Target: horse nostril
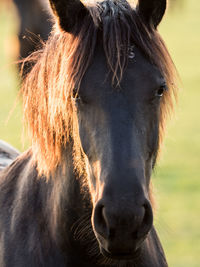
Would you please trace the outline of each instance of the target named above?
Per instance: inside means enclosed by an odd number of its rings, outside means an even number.
[[[137,232],[137,238],[139,238],[143,237],[148,234],[148,233],[150,230],[153,224],[153,214],[151,206],[149,202],[147,200],[146,202],[143,206],[144,210],[145,210],[143,219],[141,224]]]
[[[100,204],[102,203],[97,203],[97,204],[94,210],[93,220],[94,224],[95,231],[100,235],[105,238],[106,238],[107,227],[106,223],[105,214],[104,210],[105,211],[104,205]]]

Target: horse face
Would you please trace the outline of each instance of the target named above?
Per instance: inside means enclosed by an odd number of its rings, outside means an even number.
[[[151,228],[153,218],[151,205],[149,199],[149,185],[151,172],[155,161],[158,147],[159,127],[159,106],[163,91],[165,88],[165,82],[157,68],[148,62],[148,61],[135,46],[134,53],[136,57],[130,58],[121,83],[119,88],[112,88],[111,76],[109,77],[105,56],[101,48],[97,48],[93,62],[87,71],[83,79],[78,95],[74,100],[77,109],[80,139],[83,150],[87,158],[88,166],[88,178],[90,186],[93,203],[93,212],[92,221],[94,232],[99,242],[102,253],[107,256],[115,258],[131,257],[141,245]]]
[[[136,252],[141,246],[152,226],[153,217],[151,205],[149,199],[149,182],[152,168],[155,162],[158,147],[159,123],[159,105],[165,86],[165,82],[159,72],[142,54],[135,46],[134,57],[131,55],[119,88],[113,88],[112,82],[107,65],[103,47],[99,46],[96,49],[93,61],[83,77],[78,95],[74,100],[76,107],[81,145],[87,159],[88,181],[90,185],[93,206],[92,225],[101,250],[102,254],[108,257],[122,259],[133,258]],[[61,30],[69,32],[76,35],[84,22],[84,18],[91,15],[80,1],[67,0],[50,0],[51,7],[56,17]],[[149,30],[155,30],[162,19],[166,6],[166,0],[139,0],[136,12]],[[112,10],[107,10],[106,17],[116,12]],[[125,12],[123,7],[120,12]],[[113,3],[117,6],[117,1]],[[122,2],[126,5],[126,1]]]

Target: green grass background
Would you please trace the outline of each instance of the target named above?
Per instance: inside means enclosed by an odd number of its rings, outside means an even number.
[[[168,13],[160,26],[160,31],[168,46],[181,77],[182,83],[179,95],[179,103],[176,112],[175,118],[170,122],[161,159],[155,172],[153,177],[158,205],[158,209],[155,218],[155,223],[162,241],[170,267],[200,267],[200,179],[199,175],[200,157],[200,65],[200,0],[185,0],[183,4],[178,4],[173,10],[169,10]],[[11,62],[14,62],[13,48],[16,47],[14,36],[16,32],[18,25],[16,18],[11,9],[5,11],[0,4],[0,138],[10,143],[22,151],[23,149],[21,138],[22,129],[21,116],[21,107],[18,103],[7,123],[8,115],[14,104],[16,98],[17,88],[20,84],[17,75],[16,66]]]

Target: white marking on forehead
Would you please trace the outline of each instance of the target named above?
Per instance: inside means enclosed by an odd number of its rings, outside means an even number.
[[[129,47],[128,52],[128,57],[131,59],[135,58],[134,47],[133,45]]]

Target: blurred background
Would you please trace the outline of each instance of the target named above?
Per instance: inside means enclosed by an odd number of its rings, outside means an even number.
[[[200,0],[170,0],[169,6],[167,14],[161,24],[159,29],[168,47],[180,75],[181,81],[181,88],[179,94],[179,101],[174,117],[169,124],[165,140],[161,158],[155,171],[153,179],[158,208],[155,217],[155,223],[164,247],[170,267],[200,267],[200,179],[199,175],[200,161],[200,42]],[[30,45],[34,44],[38,47],[38,37],[27,32],[34,31],[45,39],[50,28],[45,33],[39,32],[37,27],[22,25],[19,19],[19,15],[27,14],[27,20],[29,24],[33,13],[35,22],[39,21],[39,26],[44,26],[45,22],[40,20],[41,16],[40,11],[42,11],[42,19],[48,18],[45,5],[39,8],[39,14],[36,7],[31,7],[31,1],[43,1],[41,0],[15,0],[16,3],[21,1],[29,3],[29,12],[24,10],[25,4],[18,10],[11,0],[0,0],[0,138],[6,141],[22,151],[26,149],[28,144],[25,138],[21,139],[22,129],[22,120],[21,103],[16,98],[20,83],[16,61],[20,52],[18,36],[23,43],[24,35],[29,36],[26,39]],[[50,27],[50,19],[44,28]]]

